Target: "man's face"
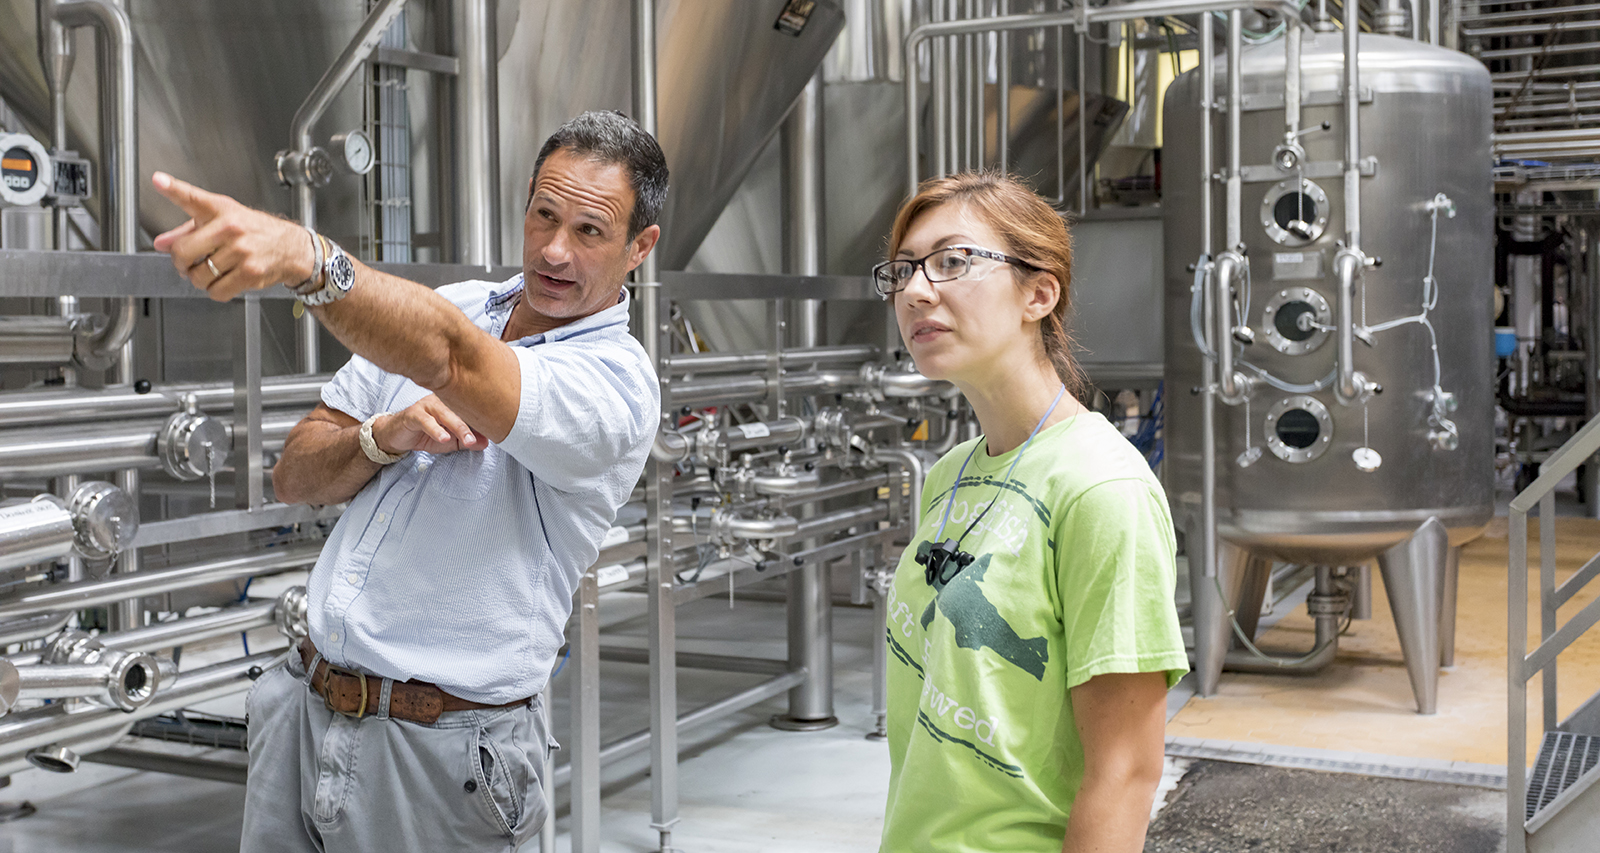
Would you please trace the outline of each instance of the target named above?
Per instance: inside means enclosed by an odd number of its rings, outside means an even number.
[[[660,232],[655,224],[629,239],[627,231],[635,197],[624,165],[598,162],[562,149],[547,157],[534,181],[524,226],[524,305],[553,326],[587,316],[614,305],[628,272],[638,266],[654,245]]]

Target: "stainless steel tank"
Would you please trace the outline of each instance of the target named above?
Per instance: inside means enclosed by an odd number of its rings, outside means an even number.
[[[1336,566],[1359,565],[1402,546],[1432,517],[1447,527],[1451,547],[1475,537],[1493,515],[1492,192],[1490,177],[1491,88],[1487,69],[1464,54],[1400,38],[1363,34],[1359,40],[1361,249],[1383,263],[1366,271],[1355,303],[1356,325],[1374,330],[1355,345],[1355,366],[1384,389],[1364,404],[1341,405],[1327,380],[1335,367],[1336,252],[1344,235],[1344,130],[1342,33],[1305,34],[1301,67],[1305,163],[1297,174],[1273,167],[1273,151],[1284,139],[1285,52],[1281,41],[1242,52],[1242,241],[1253,281],[1239,294],[1250,343],[1235,350],[1260,371],[1242,371],[1256,381],[1243,405],[1216,405],[1216,512],[1219,540],[1236,548],[1234,563],[1252,558]],[[1201,254],[1199,73],[1178,77],[1166,95],[1164,168],[1167,486],[1179,523],[1198,534],[1202,481],[1201,355],[1191,325],[1193,265]],[[1219,180],[1213,222],[1220,253],[1225,217]],[[1214,150],[1224,152],[1226,122],[1218,117]],[[1217,63],[1218,100],[1224,99],[1224,67]],[[1357,450],[1375,450],[1382,464],[1370,471],[1372,457]],[[1430,323],[1386,323],[1423,315]],[[1437,337],[1437,380],[1429,326]],[[1424,284],[1431,263],[1436,289]]]

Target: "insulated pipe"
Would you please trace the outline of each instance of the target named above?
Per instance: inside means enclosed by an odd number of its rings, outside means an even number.
[[[167,422],[163,419],[75,427],[53,430],[45,428],[0,431],[0,479],[159,468],[164,464],[157,451],[157,439]],[[262,423],[263,448],[270,450],[280,449],[287,434],[304,416],[298,411],[269,413]],[[232,436],[234,425],[231,420],[222,420]],[[119,482],[125,492],[137,494]]]
[[[184,673],[168,689],[160,691],[133,715],[117,709],[75,703],[58,703],[13,714],[0,721],[0,773],[10,774],[31,766],[24,757],[31,749],[55,744],[71,748],[81,753],[91,752],[112,744],[126,733],[135,721],[246,690],[251,685],[249,670],[268,668],[281,658],[281,653],[263,653]]]
[[[0,429],[45,424],[56,426],[75,422],[106,421],[156,415],[166,416],[184,409],[183,397],[193,394],[200,410],[212,414],[233,410],[234,390],[232,383],[158,385],[142,395],[129,386],[92,390],[79,388],[45,391],[25,391],[0,395]],[[319,402],[321,389],[331,378],[330,374],[313,376],[291,376],[266,378],[261,385],[263,408],[310,407]]]
[[[202,585],[282,572],[315,564],[321,550],[321,542],[287,546],[247,556],[202,562],[158,571],[109,576],[99,581],[55,585],[36,592],[27,593],[0,603],[0,622],[105,605],[116,601],[159,594]]]
[[[455,0],[456,55],[459,59],[459,73],[455,76],[456,177],[462,263],[488,267],[500,262],[499,179],[497,116],[498,105],[495,22],[488,0]]]

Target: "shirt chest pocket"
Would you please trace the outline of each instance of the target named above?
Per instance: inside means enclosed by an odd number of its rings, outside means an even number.
[[[431,457],[424,488],[452,499],[466,501],[478,501],[487,496],[502,468],[504,453],[497,447],[491,446],[482,451],[465,450]]]

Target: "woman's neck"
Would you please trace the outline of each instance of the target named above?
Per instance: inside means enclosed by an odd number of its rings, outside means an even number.
[[[1020,446],[1040,423],[1040,419],[1049,413],[1040,430],[1087,411],[1071,394],[1062,394],[1052,410],[1051,406],[1062,389],[1062,382],[1050,366],[1031,361],[1026,364],[1013,367],[1000,365],[979,380],[955,382],[972,406],[987,440],[987,453],[992,456],[1000,455]]]

